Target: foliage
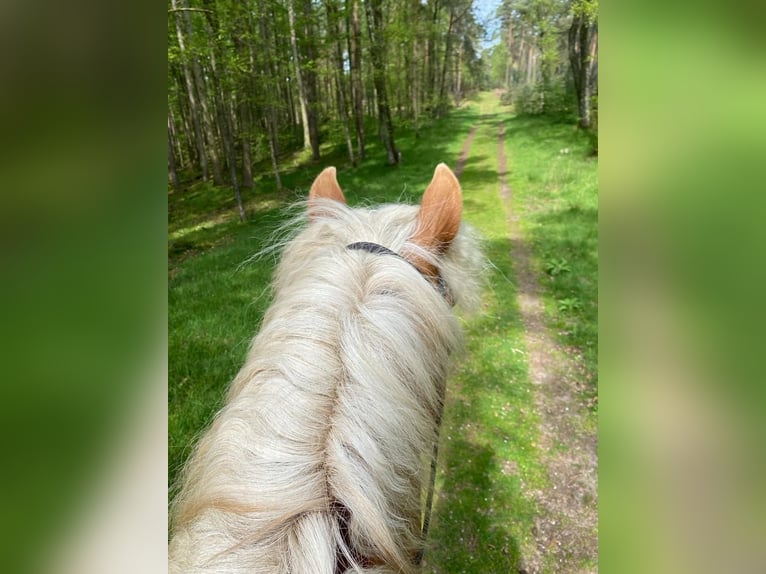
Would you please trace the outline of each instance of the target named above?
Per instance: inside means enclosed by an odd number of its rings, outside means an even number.
[[[546,273],[552,277],[555,277],[562,274],[571,272],[571,267],[569,263],[566,259],[562,258],[552,258],[547,261],[545,267]]]
[[[523,85],[516,90],[513,100],[514,111],[520,115],[537,115],[543,113],[543,94],[539,87],[530,85]]]
[[[488,84],[495,87],[503,87],[513,95],[514,110],[521,114],[548,114],[571,120],[577,112],[577,101],[568,52],[571,40],[568,33],[574,15],[580,14],[589,20],[597,18],[598,0],[503,0],[497,10],[497,16],[500,23],[499,42],[490,49],[488,55]]]
[[[562,80],[546,88],[541,85],[527,85],[521,86],[517,89],[513,98],[514,112],[520,115],[536,115],[545,114],[555,117],[563,117],[570,120],[574,118],[575,104],[574,95],[569,84]]]
[[[593,22],[598,18],[599,4],[599,0],[572,0],[570,11],[574,15],[584,15],[589,22]]]
[[[473,0],[411,2],[371,0],[276,0],[272,2],[220,0],[168,0],[168,123],[170,179],[182,187],[198,176],[220,185],[251,188],[254,173],[271,172],[279,188],[283,158],[302,147],[309,147],[316,161],[324,144],[343,145],[352,164],[364,159],[365,134],[378,132],[367,127],[368,122],[383,113],[379,105],[385,99],[393,119],[381,133],[392,140],[399,125],[429,122],[481,86],[485,78],[478,44],[483,32],[473,13]],[[380,15],[370,32],[368,14]],[[379,72],[381,82],[372,82]]]
[[[582,309],[582,303],[575,297],[569,297],[562,299],[558,299],[556,302],[558,311],[562,313],[570,313],[578,311]]]

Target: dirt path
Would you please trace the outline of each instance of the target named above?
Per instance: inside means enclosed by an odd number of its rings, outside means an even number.
[[[561,574],[596,572],[598,563],[597,464],[597,434],[585,424],[587,411],[576,393],[577,360],[555,341],[546,324],[540,286],[532,261],[532,253],[521,232],[518,213],[513,210],[512,191],[507,182],[508,164],[504,148],[504,128],[501,124],[499,129],[498,171],[501,195],[506,207],[512,263],[518,289],[518,303],[524,327],[530,379],[536,390],[535,402],[540,419],[540,448],[545,454],[544,462],[550,483],[546,491],[533,491],[526,493],[536,502],[539,509],[534,528],[535,546],[521,549],[523,565],[521,571],[530,574],[549,572]]]
[[[462,148],[455,166],[454,171],[455,175],[459,178],[463,170],[469,154],[471,144],[477,129],[476,124],[470,129]]]

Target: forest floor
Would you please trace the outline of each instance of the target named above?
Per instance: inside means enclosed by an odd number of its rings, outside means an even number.
[[[588,138],[569,123],[548,118],[514,117],[495,94],[484,93],[444,118],[415,130],[403,126],[396,138],[404,160],[397,169],[386,168],[382,146],[370,139],[367,160],[355,169],[344,165],[343,148],[326,149],[324,164],[297,164],[282,174],[288,193],[276,194],[265,174],[246,196],[249,222],[239,223],[231,191],[199,183],[169,194],[169,479],[172,496],[175,477],[196,437],[220,407],[226,386],[237,372],[269,301],[268,286],[274,263],[272,258],[253,259],[294,212],[283,207],[304,196],[312,179],[326,165],[338,165],[338,179],[351,205],[404,201],[416,204],[439,161],[454,165],[464,191],[464,218],[482,234],[490,266],[482,310],[463,319],[467,349],[448,384],[431,528],[424,561],[424,573],[584,573],[597,571],[598,554],[596,472],[597,364],[597,163],[589,154]]]

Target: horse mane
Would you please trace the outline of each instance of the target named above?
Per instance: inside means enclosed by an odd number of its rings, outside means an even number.
[[[197,445],[182,474],[182,487],[171,507],[172,539],[170,545],[171,572],[290,573],[332,574],[336,572],[414,572],[413,559],[423,546],[420,534],[424,461],[438,433],[437,422],[451,358],[461,347],[460,322],[440,294],[413,267],[400,259],[344,248],[353,241],[373,241],[400,253],[416,253],[430,262],[449,285],[456,304],[467,311],[476,307],[483,262],[474,233],[464,223],[447,252],[438,257],[411,241],[416,232],[418,207],[401,205],[355,210],[340,202],[320,199],[312,219],[284,248],[273,282],[274,298],[240,372],[229,387],[226,403]]]

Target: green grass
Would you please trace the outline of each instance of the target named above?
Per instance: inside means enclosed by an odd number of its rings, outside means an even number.
[[[461,181],[464,192],[465,218],[483,233],[487,257],[495,267],[491,274],[481,313],[466,322],[467,353],[456,375],[450,381],[441,438],[440,462],[432,530],[426,555],[427,572],[518,572],[521,547],[530,542],[535,506],[524,494],[530,489],[545,487],[546,479],[540,462],[541,454],[535,444],[538,419],[534,412],[532,389],[527,377],[523,336],[509,256],[510,244],[497,174],[497,117],[491,101],[486,97],[477,102],[477,129]]]
[[[367,160],[355,169],[348,168],[342,146],[326,150],[331,155],[319,164],[299,164],[282,174],[288,192],[278,195],[267,169],[256,178],[256,189],[243,192],[250,219],[245,223],[238,222],[231,191],[200,184],[169,195],[169,481],[173,482],[196,437],[220,406],[224,391],[242,363],[250,341],[269,302],[268,284],[274,262],[269,259],[250,261],[251,255],[261,249],[286,216],[283,208],[294,199],[304,197],[313,178],[326,164],[339,166],[338,178],[351,205],[385,202],[417,202],[440,161],[454,167],[471,125],[479,126],[461,180],[464,191],[464,217],[484,235],[487,256],[493,264],[480,313],[465,320],[467,348],[448,387],[432,523],[425,572],[517,572],[521,548],[533,542],[532,526],[536,509],[528,496],[529,490],[545,488],[547,481],[537,442],[538,424],[531,386],[527,378],[526,356],[509,253],[511,249],[497,174],[497,127],[505,121],[511,185],[543,274],[549,267],[552,271],[545,283],[550,317],[566,341],[594,362],[587,367],[595,374],[595,347],[596,287],[595,234],[595,167],[580,151],[580,134],[544,119],[512,118],[497,105],[495,96],[484,94],[444,119],[422,128],[418,138],[410,128],[396,132],[404,162],[397,168],[385,167],[385,155],[371,129]],[[558,154],[564,146],[574,150],[568,155]]]
[[[549,323],[553,326],[560,341],[575,353],[582,356],[584,387],[580,389],[593,409],[597,409],[598,285],[598,197],[597,160],[590,156],[591,144],[588,135],[569,124],[553,122],[540,116],[505,119],[505,150],[508,158],[509,184],[512,189],[513,207],[521,216],[521,227],[536,256],[538,269],[545,291]]]

